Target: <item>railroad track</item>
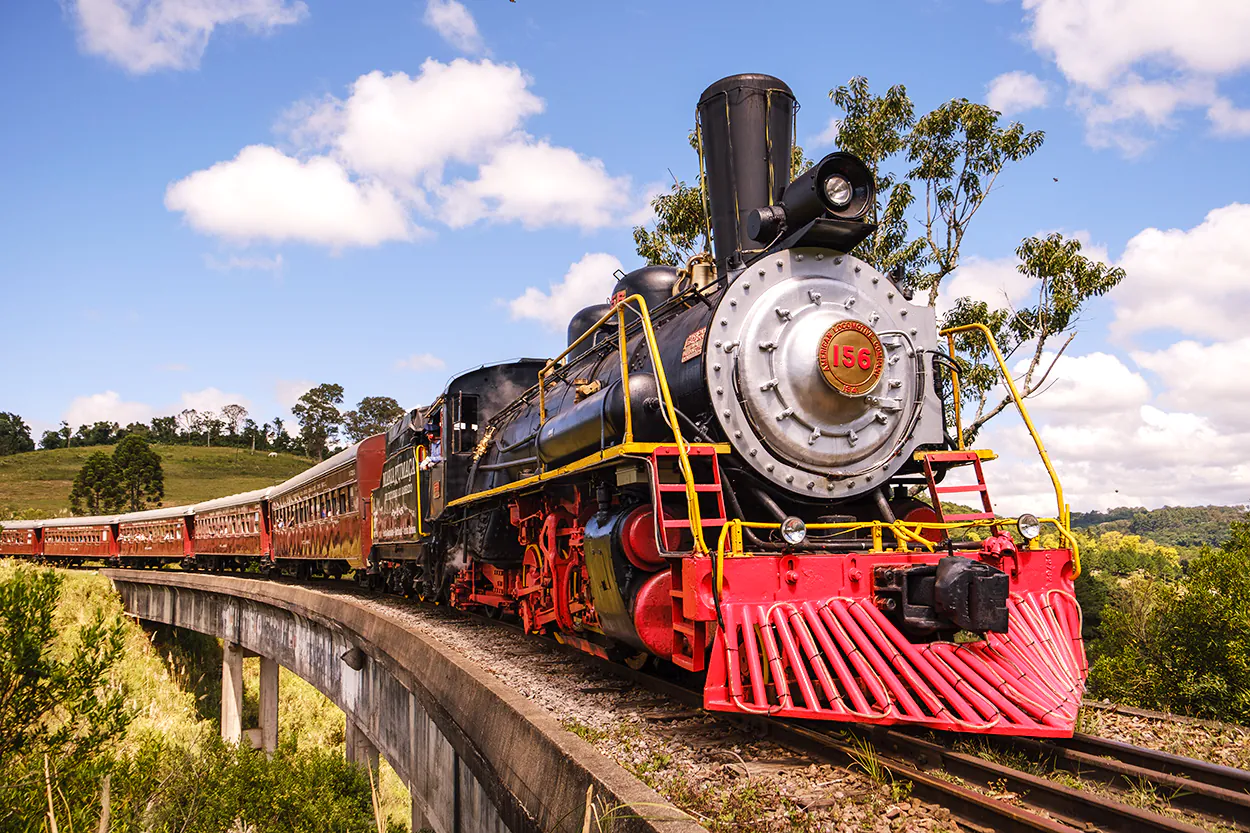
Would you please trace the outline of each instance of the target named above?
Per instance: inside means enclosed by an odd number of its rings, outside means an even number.
[[[772,740],[825,762],[872,771],[878,777],[912,782],[912,796],[947,808],[966,825],[997,831],[1121,831],[1125,833],[1195,833],[1206,830],[1250,831],[1250,772],[1080,733],[1069,739],[1050,741],[987,735],[947,735],[935,740],[892,728],[845,724],[832,731],[827,724],[717,713],[721,717],[751,725]],[[682,684],[590,656],[591,663],[691,709],[701,708],[701,693]],[[1132,804],[1132,796],[1152,807]]]

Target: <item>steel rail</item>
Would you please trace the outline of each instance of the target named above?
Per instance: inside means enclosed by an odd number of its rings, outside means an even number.
[[[893,779],[902,778],[913,782],[913,796],[945,807],[962,819],[1003,831],[1064,831],[1093,829],[1134,833],[1197,833],[1205,828],[1163,814],[1132,806],[1088,791],[1071,788],[1047,778],[1009,767],[892,729],[866,729],[851,724],[845,730],[872,741],[878,761]],[[1104,783],[1113,775],[1131,787],[1145,783],[1161,786],[1169,793],[1168,804],[1244,827],[1250,796],[1204,783],[1121,762],[1106,761],[1086,753],[1077,753],[1068,760],[1074,768],[1060,767],[1084,778],[1088,772],[1105,774]],[[732,719],[748,723],[780,744],[841,766],[856,766],[866,753],[827,729],[813,729],[809,723],[750,715],[732,715]],[[702,708],[700,691],[601,658],[583,655],[596,667],[675,700],[689,708]],[[924,771],[938,767],[953,777],[984,787],[999,786],[1022,797],[1024,808]],[[1013,744],[1022,740],[1045,752],[1050,744],[1024,739],[969,735]],[[1231,769],[1180,758],[1193,771]],[[1152,756],[1153,751],[1120,743],[1126,749]],[[1250,774],[1232,768],[1231,773],[1250,778]],[[1028,807],[1044,809],[1045,816]]]
[[[1204,815],[1244,829],[1250,829],[1250,772],[1245,771],[1087,735],[1076,735],[1073,740],[1041,741],[1024,738],[995,738],[992,743],[1022,752],[1034,760],[1071,773],[1085,780],[1094,780],[1119,789],[1139,789],[1146,785],[1153,785],[1160,789],[1169,805]]]
[[[1066,753],[1099,757],[1111,757],[1127,765],[1165,774],[1239,795],[1244,800],[1245,814],[1241,818],[1243,825],[1250,826],[1250,771],[1239,769],[1100,737],[1077,733],[1070,739],[1056,741]]]

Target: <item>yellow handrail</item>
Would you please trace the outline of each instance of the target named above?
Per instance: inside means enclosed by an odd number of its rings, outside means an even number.
[[[910,541],[920,544],[928,553],[935,550],[934,542],[924,539],[922,533],[926,530],[941,530],[987,528],[994,526],[1018,526],[1018,519],[997,518],[965,522],[908,522],[902,521],[886,522],[877,520],[860,522],[816,523],[807,525],[807,530],[839,530],[845,533],[868,528],[872,531],[874,551],[883,552],[882,533],[887,529],[895,536],[900,552],[911,552],[905,542]],[[742,528],[761,529],[780,529],[781,524],[773,522],[752,522],[730,518],[722,529],[718,541],[716,556],[717,592],[723,589],[724,557],[740,557],[748,555],[743,548],[741,532]],[[1072,552],[1074,578],[1080,575],[1081,568],[1078,542],[1059,519],[1041,518],[1039,523],[1053,526]]]
[[[947,336],[951,346],[952,360],[954,356],[953,338],[955,334],[976,330],[982,333],[1000,368],[1004,380],[1015,404],[1033,440],[1051,480],[1056,497],[1058,517],[1064,528],[1070,530],[1070,518],[1067,506],[1064,501],[1062,486],[1049,458],[1043,443],[1029,415],[992,333],[986,325],[979,323],[972,323],[942,330],[941,334]],[[963,433],[959,415],[959,401],[958,372],[952,368],[952,377],[954,381],[955,415],[959,438],[959,448],[963,449]]]
[[[423,460],[428,454],[424,446],[418,444],[415,449],[414,460],[415,458],[415,471],[414,475],[416,503],[416,529],[418,537],[425,537],[426,534],[423,527],[423,513],[421,483],[421,464]]]
[[[662,360],[659,352],[645,299],[638,293],[617,302],[593,325],[562,352],[547,363],[538,375],[539,415],[539,434],[546,420],[545,395],[547,374],[610,319],[616,316],[618,324],[618,347],[620,354],[622,376],[621,380],[626,419],[624,442],[631,442],[633,437],[624,310],[629,304],[636,304],[666,419],[673,433],[686,493],[689,522],[696,551],[703,555],[710,553],[703,534],[697,492],[685,441],[682,436]]]

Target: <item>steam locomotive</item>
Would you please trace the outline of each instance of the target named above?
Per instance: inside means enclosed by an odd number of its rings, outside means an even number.
[[[258,560],[263,568],[337,574],[349,569],[395,591],[504,617],[593,654],[630,662],[660,661],[703,675],[705,706],[714,710],[1032,736],[1071,735],[1087,671],[1073,582],[1080,565],[1057,481],[1057,517],[1005,519],[994,512],[981,466],[994,454],[965,447],[958,423],[958,377],[930,306],[914,303],[904,282],[847,253],[875,230],[864,218],[875,199],[874,181],[862,160],[836,152],[790,179],[795,95],[777,78],[755,74],[730,76],[705,89],[696,112],[711,251],[681,267],[648,266],[620,276],[606,301],[573,315],[562,355],[485,366],[456,376],[433,404],[272,491],[213,502],[218,515],[236,504],[255,514],[254,543],[233,543],[229,553],[200,544],[196,507],[187,507],[175,557],[191,568]],[[91,529],[121,535],[126,515]],[[978,505],[970,512],[943,503],[961,494]],[[1042,525],[1050,525],[1057,547],[1042,546]],[[958,468],[971,484],[952,485],[947,476]]]

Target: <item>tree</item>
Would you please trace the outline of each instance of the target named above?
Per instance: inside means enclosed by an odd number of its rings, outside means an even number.
[[[1244,567],[1250,552],[1250,523],[1232,523],[1229,540],[1219,549],[1205,548],[1190,564],[1188,575],[1175,586],[1138,574],[1116,586],[1103,613],[1103,636],[1098,642],[1096,656],[1090,667],[1090,683],[1094,694],[1126,704],[1165,709],[1179,713],[1242,722],[1250,719],[1250,574]]]
[[[225,426],[224,421],[212,413],[206,413],[201,415],[199,422],[198,428],[205,436],[206,442],[206,446],[211,447],[214,439],[220,437],[222,430]]]
[[[119,428],[118,423],[103,421],[98,421],[89,426],[85,424],[79,427],[73,438],[72,445],[77,446],[85,446],[106,445],[116,441]]]
[[[258,445],[264,450],[267,446],[267,439],[266,434],[269,428],[268,424],[262,430],[253,419],[248,418],[244,420],[243,427],[241,433],[241,439],[245,445],[250,444],[251,451],[255,452]]]
[[[339,428],[342,422],[342,416],[337,407],[343,401],[343,389],[341,385],[333,384],[322,384],[302,395],[291,411],[301,425],[300,440],[307,456],[324,459],[330,443],[336,441]]]
[[[175,444],[178,438],[178,418],[173,416],[152,418],[150,435],[154,442],[165,444]]]
[[[129,424],[119,432],[119,437],[137,435],[147,440],[152,440],[151,430],[147,424],[135,421]]]
[[[142,437],[133,434],[123,438],[114,450],[113,457],[118,486],[123,496],[124,504],[131,511],[138,511],[152,504],[158,506],[164,494],[161,458]]]
[[[79,631],[73,649],[66,656],[55,648],[54,614],[63,579],[51,570],[34,570],[22,567],[0,584],[0,693],[0,726],[0,773],[12,772],[16,759],[41,760],[47,754],[63,767],[69,760],[86,756],[122,733],[131,718],[124,687],[110,681],[112,670],[123,655],[122,623],[118,617],[107,619],[100,613]]]
[[[124,497],[124,493],[120,485],[116,466],[111,455],[103,451],[97,451],[89,456],[75,478],[69,498],[72,512],[76,515],[95,515],[115,511],[121,507]]]
[[[40,442],[40,447],[45,450],[63,448],[65,447],[65,441],[60,431],[54,430],[48,430],[43,433]]]
[[[246,408],[238,404],[228,404],[222,408],[222,417],[229,434],[232,438],[237,435],[240,423],[247,417],[248,413]]]
[[[31,436],[30,429],[20,416],[14,413],[0,412],[0,457],[35,450],[35,444]]]
[[[357,442],[386,430],[395,421],[406,413],[394,398],[388,397],[365,397],[358,404],[356,409],[345,412],[342,416],[346,434],[350,440]]]
[[[292,451],[291,438],[285,428],[284,420],[279,417],[275,417],[272,422],[272,427],[267,429],[267,436],[270,437],[269,442],[273,450],[278,451]]]
[[[197,409],[187,408],[180,412],[177,419],[183,428],[183,433],[188,439],[188,443],[192,443],[195,435],[199,430],[201,419]]]
[[[986,301],[960,297],[942,322],[947,327],[978,323],[988,326],[1006,357],[1010,358],[1020,351],[1026,352],[1026,368],[1022,377],[1016,380],[1022,398],[1041,392],[1051,371],[1076,336],[1075,322],[1087,300],[1104,295],[1122,281],[1126,272],[1081,255],[1082,243],[1056,232],[1046,236],[1025,238],[1017,250],[1018,272],[1036,281],[1036,294],[1028,304],[1017,309],[991,309]],[[999,380],[998,364],[991,356],[983,336],[970,333],[957,337],[961,378],[966,382],[960,392],[976,406],[973,419],[965,428],[965,436],[972,438],[987,421],[1014,403],[1010,395],[1002,395],[995,404],[990,399]],[[1067,336],[1057,350],[1047,351],[1047,345],[1057,337]]]

